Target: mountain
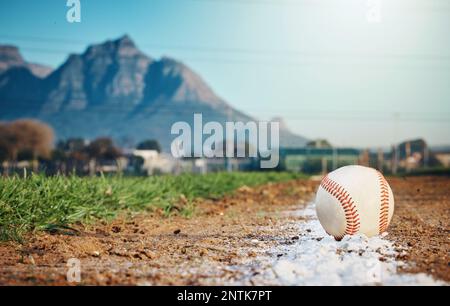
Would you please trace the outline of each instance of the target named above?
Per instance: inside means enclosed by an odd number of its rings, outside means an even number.
[[[24,60],[17,47],[13,46],[4,45],[0,45],[0,74],[1,74],[10,69],[16,67],[24,67],[30,69],[31,73],[38,77],[43,78],[47,76],[52,72],[52,68],[42,65],[34,63],[29,63]]]
[[[123,145],[149,139],[157,139],[165,150],[169,149],[173,136],[169,134],[173,122],[184,121],[192,124],[194,113],[202,113],[204,121],[218,121],[222,123],[230,119],[234,121],[249,121],[253,118],[233,108],[222,99],[217,96],[201,77],[181,62],[166,57],[156,60],[141,52],[128,35],[115,40],[110,40],[100,44],[89,46],[83,54],[71,54],[62,65],[45,77],[38,76],[30,65],[26,64],[15,47],[4,47],[0,52],[1,65],[7,68],[0,75],[0,121],[26,117],[40,119],[53,126],[58,138],[81,137],[90,139],[100,136],[110,136]],[[307,142],[304,138],[293,134],[283,128],[281,142],[294,146],[302,146]]]

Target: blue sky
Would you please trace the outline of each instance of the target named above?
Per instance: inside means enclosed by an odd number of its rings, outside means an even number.
[[[27,60],[48,64],[55,67],[63,63],[69,52],[82,52],[89,43],[96,43],[128,33],[143,51],[155,59],[165,55],[181,60],[201,75],[217,94],[234,106],[260,119],[269,119],[275,116],[283,117],[291,129],[297,133],[312,138],[325,137],[338,146],[388,146],[394,142],[410,138],[423,137],[432,144],[448,144],[450,127],[450,43],[448,31],[450,27],[450,4],[444,0],[381,0],[380,22],[372,23],[366,17],[369,8],[367,0],[134,0],[81,0],[82,23],[71,24],[66,21],[66,0],[0,0],[0,43],[17,44]]]

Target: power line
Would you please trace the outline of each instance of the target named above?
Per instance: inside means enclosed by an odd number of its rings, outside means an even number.
[[[299,50],[287,50],[273,49],[269,50],[265,49],[240,48],[224,47],[201,46],[189,45],[169,45],[153,43],[144,43],[139,46],[154,48],[162,50],[178,50],[190,52],[205,53],[229,53],[251,55],[274,56],[299,56],[311,58],[323,58],[327,59],[331,58],[344,59],[379,59],[402,60],[429,61],[450,61],[450,55],[440,54],[403,54],[395,53],[373,54],[343,53],[326,53],[318,51],[310,52]],[[0,33],[0,38],[7,39],[30,42],[61,44],[78,44],[89,45],[90,42],[78,40],[70,40],[62,38],[54,38],[30,36],[13,36]],[[31,51],[59,53],[72,53],[72,51],[59,49],[55,49],[28,47],[26,49]]]
[[[438,111],[434,112],[426,111],[401,111],[373,109],[360,110],[352,109],[333,109],[293,108],[287,108],[281,107],[275,108],[263,106],[259,106],[256,108],[246,108],[246,111],[269,114],[284,113],[296,114],[291,117],[302,117],[325,118],[327,119],[335,117],[346,118],[375,118],[373,119],[383,118],[395,120],[414,120],[418,119],[433,120],[448,120],[450,123],[450,111]],[[109,111],[118,112],[138,110],[146,114],[150,111],[150,113],[185,113],[192,114],[199,111],[196,109],[182,108],[182,104],[178,105],[146,103],[141,102],[133,105],[128,104],[124,105],[110,104],[106,105],[98,104],[89,106],[88,111],[98,112]],[[36,106],[36,100],[28,98],[17,101],[13,101],[14,104],[8,103],[8,110],[15,109],[28,109],[36,111],[40,110],[45,107],[45,103]],[[207,114],[215,111],[214,107],[221,107],[225,110],[231,106],[227,103],[221,102],[214,104],[206,104],[208,101],[203,102],[195,100],[184,100],[185,107],[190,107],[195,103],[194,107],[213,107],[207,110],[203,113]],[[238,114],[242,112],[234,108],[233,114]],[[80,112],[80,110],[69,110],[75,112]],[[141,101],[146,98],[143,97],[139,99]],[[170,98],[166,102],[171,103]],[[2,102],[8,101],[4,99]]]
[[[413,112],[399,114],[399,113],[363,111],[363,112],[342,111],[338,112],[334,111],[327,111],[305,112],[304,110],[290,109],[289,111],[285,110],[280,110],[276,113],[290,113],[282,118],[294,121],[358,121],[399,122],[421,122],[450,123],[450,114]],[[40,116],[50,116],[56,113],[73,114],[77,114],[86,113],[84,114],[108,113],[130,115],[123,113],[127,111],[132,113],[137,107],[122,107],[109,105],[107,106],[95,106],[86,110],[71,110],[66,109],[50,112],[42,111],[40,107],[30,108],[31,104],[27,105],[23,103],[8,106],[8,110],[30,111],[32,113],[39,113]],[[166,117],[168,118],[177,115],[192,115],[199,112],[199,111],[172,106],[165,106],[161,109],[155,109],[147,108],[133,114],[133,116],[137,116],[141,115],[151,117],[151,116]],[[217,114],[212,109],[202,113],[206,116]],[[239,113],[238,116],[245,114],[240,111],[233,110],[233,114]],[[246,109],[246,111],[261,111],[261,109]],[[225,111],[221,114],[226,117]]]
[[[344,9],[348,8],[350,3],[345,3],[344,1],[324,0],[321,1],[317,0],[186,0],[188,1],[205,3],[216,4],[233,4],[246,5],[269,6],[280,6],[284,7],[289,6],[299,6],[320,7]],[[416,9],[443,12],[448,12],[450,9],[446,0],[429,0],[425,1],[420,1],[423,3],[416,3],[409,1],[404,1],[407,5],[407,7],[403,6],[400,8],[405,9]],[[365,6],[365,1],[361,1],[361,6]],[[392,1],[386,1],[388,5]]]
[[[242,4],[261,5],[275,5],[280,6],[295,5],[299,5],[312,4],[312,1],[304,0],[280,0],[276,1],[270,0],[187,0],[190,1],[194,2],[213,3]]]
[[[434,112],[426,111],[407,111],[371,109],[362,110],[352,109],[331,109],[295,108],[274,108],[262,106],[258,106],[257,108],[246,108],[250,111],[265,111],[269,113],[284,112],[290,112],[301,113],[311,115],[343,115],[341,114],[361,116],[368,113],[378,115],[384,115],[389,114],[396,118],[399,118],[405,116],[434,116],[439,115],[450,116],[450,111],[438,111]],[[98,108],[96,107],[125,110],[135,109],[137,107],[147,106],[148,108],[157,106],[161,108],[152,108],[155,110],[167,110],[195,112],[195,110],[183,109],[178,105],[162,104],[158,105],[152,104],[143,105],[143,103],[139,103],[134,105],[127,105],[123,106],[114,104],[106,105],[95,105],[91,107]],[[187,100],[183,101],[188,105],[193,102],[198,105],[213,106],[217,105],[222,106],[225,108],[230,106],[226,103],[220,102],[216,104],[205,104],[209,101]],[[25,104],[23,98],[19,104],[10,105],[13,107],[18,106],[24,107],[35,105],[36,100],[28,99],[27,98]],[[170,103],[173,100],[167,99],[166,101]]]
[[[183,61],[192,62],[222,64],[229,65],[227,64],[242,65],[242,64],[249,65],[257,65],[261,68],[270,67],[280,68],[291,67],[307,67],[317,63],[317,59],[306,58],[299,61],[279,60],[275,59],[259,58],[246,59],[238,58],[210,57],[182,57]],[[400,63],[390,64],[387,66],[381,66],[376,62],[370,62],[349,58],[347,59],[353,61],[351,64],[353,68],[357,66],[371,67],[371,66],[377,69],[393,69],[402,70],[419,69],[423,70],[425,69],[449,71],[448,63],[430,66],[430,65],[423,66],[418,63]],[[30,48],[26,47],[20,49],[24,51],[48,54],[60,54],[64,55],[77,54],[69,50],[38,48]],[[347,61],[331,61],[327,60],[326,62],[327,66],[346,65],[350,64]]]

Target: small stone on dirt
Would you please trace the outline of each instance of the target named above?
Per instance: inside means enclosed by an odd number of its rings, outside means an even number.
[[[140,252],[145,255],[148,259],[152,259],[156,258],[155,252],[154,254],[152,251],[148,250],[144,250]]]
[[[27,259],[28,263],[34,266],[36,265],[34,258],[31,254],[29,254]]]
[[[247,193],[247,192],[251,192],[252,190],[251,188],[245,185],[241,187],[238,189],[238,192]]]
[[[187,204],[188,202],[188,200],[184,194],[181,194],[179,198],[180,202],[184,204]]]
[[[256,252],[252,251],[249,251],[247,255],[249,256],[247,257],[256,257],[257,256]]]
[[[111,230],[112,230],[113,233],[118,233],[122,231],[120,230],[122,230],[120,226],[113,226]]]

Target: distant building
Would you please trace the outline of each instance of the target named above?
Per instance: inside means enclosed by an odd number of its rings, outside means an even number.
[[[132,150],[126,153],[130,160],[131,159],[137,157],[142,159],[142,164],[138,164],[140,169],[130,169],[130,171],[135,171],[139,170],[148,175],[153,175],[159,173],[174,173],[176,170],[176,160],[172,156],[168,154],[160,153],[156,150]],[[136,167],[136,163],[134,163],[134,167]]]
[[[103,160],[98,163],[96,171],[104,173],[119,173],[124,171],[127,167],[129,162],[127,158],[125,157],[120,157],[114,160]]]
[[[437,160],[443,165],[441,166],[447,167],[445,168],[450,168],[450,147],[446,147],[448,148],[437,148],[432,150],[432,152]]]
[[[360,150],[351,148],[310,148],[298,148],[297,149],[285,148],[280,148],[280,168],[283,170],[310,173],[318,173],[332,170],[347,165],[359,164]]]
[[[180,161],[182,170],[182,172],[186,172],[199,173],[203,174],[211,172],[221,172],[229,170],[234,171],[253,171],[259,169],[258,164],[258,159],[254,158],[192,158],[187,158]]]
[[[324,148],[328,149],[332,148],[332,145],[325,139],[318,139],[308,142],[306,146],[309,148],[326,149]]]
[[[154,172],[157,162],[159,155],[158,151],[154,150],[133,150],[132,154],[135,156],[142,158],[143,162],[141,168],[146,171],[148,175],[152,175]]]
[[[450,148],[430,149],[424,139],[416,139],[405,141],[397,145],[393,145],[390,151],[380,149],[377,151],[371,151],[370,153],[369,166],[380,169],[380,170],[391,173],[412,172],[420,168],[437,167],[444,166],[448,167],[450,156]]]

